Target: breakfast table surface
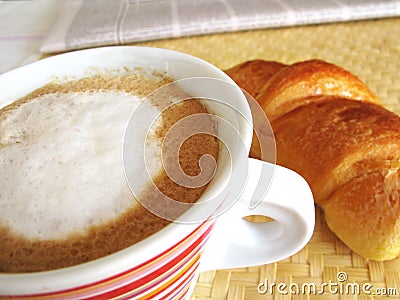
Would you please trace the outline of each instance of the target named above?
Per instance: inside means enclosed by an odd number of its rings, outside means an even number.
[[[321,59],[338,65],[358,76],[380,98],[382,105],[400,115],[400,18],[374,20],[292,27],[209,35],[186,38],[140,43],[140,45],[163,47],[188,53],[209,61],[223,70],[245,61],[255,59],[262,59],[282,62],[287,64],[310,59]],[[367,260],[353,252],[336,237],[326,225],[322,211],[317,207],[316,214],[316,226],[312,239],[305,248],[293,256],[278,262],[261,266],[228,270],[219,270],[200,274],[192,299],[349,299],[400,299],[400,257],[391,261],[381,262]],[[392,288],[396,290],[396,295],[387,295],[381,296],[363,293],[359,295],[348,294],[333,290],[322,294],[304,293],[284,294],[259,291],[257,287],[267,279],[271,283],[301,286],[310,283],[320,284],[338,281],[337,277],[346,273],[347,282],[368,283],[387,292]],[[261,243],[259,247],[269,247]]]
[[[226,69],[245,61],[256,59],[276,61],[288,64],[311,59],[321,59],[338,65],[358,76],[380,99],[383,106],[400,115],[400,18],[385,18],[358,21],[264,29],[193,36],[136,43],[131,45],[159,47],[176,50],[196,56],[209,62],[222,69]],[[330,231],[324,220],[323,212],[317,207],[316,212],[316,227],[310,242],[297,254],[276,263],[253,267],[234,269],[209,271],[200,274],[191,299],[368,299],[400,299],[400,257],[391,261],[382,262],[367,260],[353,252]],[[56,14],[60,1],[51,1],[37,0],[47,6],[42,5],[40,10],[30,1],[16,1],[12,3],[0,3],[0,73],[46,56],[39,53],[38,49]],[[359,295],[349,294],[339,290],[325,291],[321,294],[307,293],[292,293],[287,288],[285,293],[265,291],[260,290],[259,285],[265,286],[266,280],[277,285],[281,283],[294,287],[314,283],[318,285],[330,282],[338,282],[339,275],[346,276],[346,281],[373,285],[372,291],[380,291],[384,296],[368,294],[361,291]],[[37,16],[34,18],[19,18],[24,9]],[[269,246],[260,243],[260,248]],[[397,295],[386,295],[395,291]],[[24,6],[22,2],[30,2]],[[17,9],[19,14],[13,14]]]

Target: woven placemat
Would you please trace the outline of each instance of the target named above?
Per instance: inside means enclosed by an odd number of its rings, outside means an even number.
[[[228,68],[244,61],[255,59],[273,60],[288,63],[315,58],[322,59],[336,64],[350,71],[366,83],[388,109],[400,114],[400,18],[391,19],[274,29],[210,35],[150,42],[137,44],[142,45],[160,47],[176,50],[194,55],[210,62],[222,69]],[[256,267],[205,272],[200,274],[192,299],[358,299],[400,299],[400,258],[385,262],[369,261],[354,253],[335,237],[326,225],[321,211],[316,209],[316,227],[312,239],[304,249],[292,257],[276,263]],[[348,278],[346,282],[355,282],[361,286],[368,283],[373,286],[369,291],[373,292],[377,288],[386,289],[386,293],[392,293],[396,289],[397,295],[387,296],[367,295],[361,291],[361,295],[353,294],[351,288],[349,295],[344,291],[327,290],[322,294],[297,293],[291,294],[287,288],[288,295],[284,295],[276,290],[272,293],[260,293],[256,288],[267,279],[269,283],[281,283],[301,285],[305,283],[319,283],[338,282],[337,274],[344,271]],[[260,243],[260,247],[268,247]]]

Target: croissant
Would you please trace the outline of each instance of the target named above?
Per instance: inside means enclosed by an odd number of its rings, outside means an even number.
[[[233,80],[257,100],[271,123],[275,137],[277,152],[277,164],[287,167],[301,174],[308,182],[313,192],[315,203],[322,208],[328,226],[339,238],[355,252],[368,259],[387,260],[400,256],[400,117],[381,106],[377,97],[355,76],[338,66],[319,60],[306,61],[288,65],[272,62],[257,60],[241,64],[225,71]],[[250,156],[260,159],[261,155],[257,139],[253,138]]]

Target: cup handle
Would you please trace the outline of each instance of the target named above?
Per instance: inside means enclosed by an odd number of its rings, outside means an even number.
[[[293,255],[304,247],[310,239],[314,230],[315,220],[314,205],[312,193],[307,183],[299,174],[286,168],[258,160],[249,158],[248,181],[244,190],[238,201],[227,211],[217,218],[213,231],[206,245],[201,259],[199,268],[201,272],[209,270],[225,269],[254,266],[275,262]],[[268,174],[272,180],[268,190],[261,198],[260,202],[254,208],[250,208],[250,201],[255,195],[260,184],[260,175]],[[247,221],[243,218],[250,215],[258,215],[267,216],[275,220],[271,222],[257,223]]]

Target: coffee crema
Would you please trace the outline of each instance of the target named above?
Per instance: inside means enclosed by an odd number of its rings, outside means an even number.
[[[125,130],[132,114],[148,95],[158,88],[173,81],[165,76],[146,76],[137,74],[118,76],[101,75],[69,82],[48,84],[0,110],[0,272],[31,272],[55,269],[75,265],[102,257],[137,243],[165,227],[171,222],[152,214],[133,197],[126,180],[123,167],[123,145]],[[147,146],[154,155],[148,157],[147,165],[151,180],[162,193],[178,201],[190,203],[196,202],[208,185],[194,188],[182,187],[168,177],[162,167],[160,149],[166,133],[176,122],[190,115],[208,112],[201,101],[190,97],[186,100],[176,103],[163,110],[153,129],[143,133],[149,135]],[[183,171],[191,177],[201,172],[198,162],[202,155],[209,154],[217,160],[219,149],[218,140],[212,135],[200,133],[192,136],[183,143],[179,150],[179,163]],[[157,198],[145,188],[152,183],[139,173],[137,177],[139,185],[144,187],[141,200],[157,204]],[[174,103],[174,97],[183,91],[173,89],[159,101]],[[163,106],[153,101],[149,113],[158,113]],[[203,125],[216,130],[216,125],[210,117]]]

